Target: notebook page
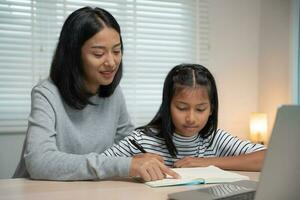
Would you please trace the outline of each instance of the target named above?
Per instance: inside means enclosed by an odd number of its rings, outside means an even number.
[[[185,168],[174,168],[173,170],[179,174],[180,174],[181,178],[182,179],[174,179],[170,177],[161,180],[153,181],[146,182],[146,184],[152,187],[158,187],[176,185],[196,184],[207,183],[214,183],[229,182],[241,180],[248,180],[250,179],[246,176],[245,176],[235,173],[223,170],[217,167],[213,166],[212,166],[207,167]]]

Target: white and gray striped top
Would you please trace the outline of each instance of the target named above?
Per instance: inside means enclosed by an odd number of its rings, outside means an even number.
[[[128,140],[133,139],[144,148],[146,152],[150,153],[154,153],[163,156],[166,166],[173,166],[174,162],[184,157],[190,156],[195,157],[211,157],[234,156],[249,153],[265,149],[264,145],[258,144],[254,144],[247,140],[242,140],[234,136],[223,130],[218,129],[212,145],[208,148],[212,135],[205,139],[201,138],[200,135],[197,135],[189,137],[184,137],[179,135],[175,133],[173,135],[173,141],[178,151],[177,158],[173,158],[169,153],[166,145],[163,138],[155,136],[150,136],[146,135],[143,131],[139,130],[133,131],[132,134],[126,137],[117,144],[115,144],[103,153],[107,156],[121,156],[130,157],[137,154],[142,153]]]

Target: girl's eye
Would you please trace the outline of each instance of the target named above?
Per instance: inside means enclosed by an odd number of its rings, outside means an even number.
[[[187,110],[187,108],[183,107],[177,107],[178,110],[183,111]]]
[[[195,110],[197,110],[197,112],[204,112],[205,110],[205,108],[201,109],[200,108]]]
[[[99,58],[103,56],[103,54],[95,54],[94,53],[95,57]]]

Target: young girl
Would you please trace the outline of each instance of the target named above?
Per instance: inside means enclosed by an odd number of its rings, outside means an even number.
[[[254,144],[248,141],[243,141],[223,130],[217,128],[218,116],[218,96],[215,81],[211,73],[205,67],[195,64],[181,64],[173,68],[166,77],[164,84],[162,103],[156,115],[148,125],[138,128],[131,134],[103,153],[108,156],[132,156],[141,153],[141,147],[145,152],[157,154],[163,157],[165,165],[173,167],[196,167],[214,165],[223,169],[232,170],[260,171],[265,153],[265,146],[258,144]],[[134,146],[135,141],[138,145]],[[140,149],[136,148],[140,145]]]

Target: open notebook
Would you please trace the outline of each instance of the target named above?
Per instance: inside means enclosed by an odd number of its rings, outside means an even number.
[[[236,173],[225,171],[217,167],[213,166],[212,166],[207,167],[185,168],[174,168],[173,170],[179,174],[181,175],[181,179],[175,179],[168,177],[164,179],[161,180],[145,182],[145,184],[150,186],[153,187],[174,186],[182,185],[199,184],[204,184],[221,183],[237,181],[242,180],[249,180],[248,176],[244,176]]]

